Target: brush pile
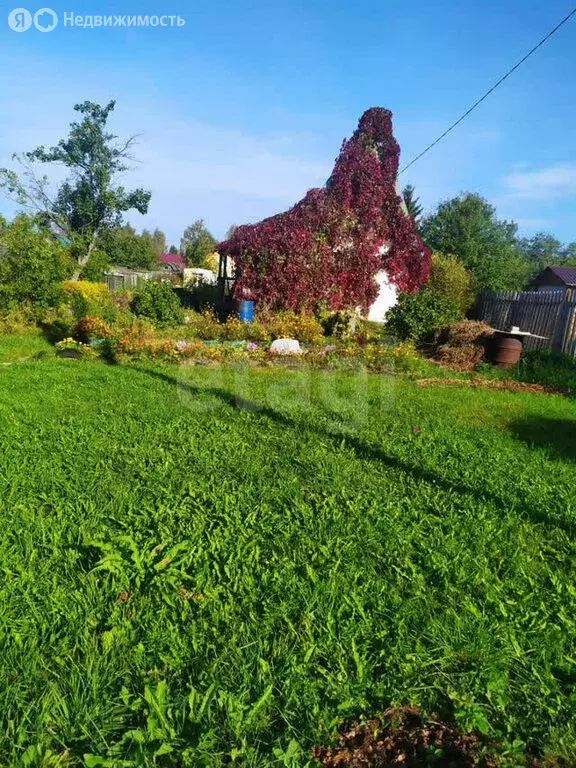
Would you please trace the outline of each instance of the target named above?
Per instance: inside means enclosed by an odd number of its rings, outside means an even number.
[[[436,347],[434,357],[440,364],[458,371],[473,371],[481,361],[485,358],[488,347],[494,334],[494,329],[484,322],[471,320],[464,320],[438,330],[436,338]]]

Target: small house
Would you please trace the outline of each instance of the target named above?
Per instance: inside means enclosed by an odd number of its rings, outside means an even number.
[[[181,254],[164,253],[160,255],[159,259],[161,266],[164,270],[176,273],[183,273],[187,265],[185,259]]]
[[[546,291],[553,291],[562,292],[567,298],[571,298],[574,294],[576,297],[576,267],[564,266],[549,266],[540,273],[534,280],[534,289],[539,292]]]

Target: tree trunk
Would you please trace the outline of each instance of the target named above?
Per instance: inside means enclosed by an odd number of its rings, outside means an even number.
[[[74,282],[79,280],[82,271],[89,261],[96,244],[99,232],[99,227],[94,232],[92,237],[86,254],[78,259],[77,266],[70,280]]]

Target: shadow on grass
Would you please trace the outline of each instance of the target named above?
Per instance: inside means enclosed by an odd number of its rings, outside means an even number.
[[[450,480],[431,469],[407,462],[351,434],[326,429],[313,422],[294,419],[261,403],[244,398],[218,387],[199,387],[158,370],[137,367],[132,370],[164,381],[193,395],[202,395],[209,394],[235,410],[256,413],[264,416],[276,423],[295,431],[312,433],[324,440],[330,440],[335,448],[350,447],[358,458],[377,461],[389,468],[402,472],[419,481],[448,492],[471,497],[478,503],[489,503],[506,515],[510,511],[511,501],[485,489],[481,491],[464,483]],[[546,524],[572,535],[576,527],[576,522],[563,516],[551,516],[548,508],[536,509],[533,499],[520,498],[516,495],[515,501],[520,514],[527,517],[536,524]],[[573,447],[572,457],[576,457],[576,451]]]
[[[545,448],[554,459],[576,462],[576,421],[550,418],[531,418],[512,422],[508,427],[515,437],[533,448]]]

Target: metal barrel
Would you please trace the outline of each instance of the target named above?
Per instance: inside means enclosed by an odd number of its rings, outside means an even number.
[[[519,362],[522,351],[523,345],[521,340],[497,333],[494,339],[493,354],[493,361],[497,366],[506,368],[511,367]]]

